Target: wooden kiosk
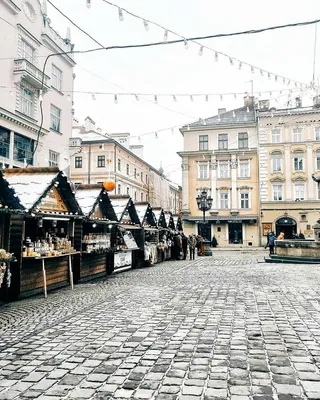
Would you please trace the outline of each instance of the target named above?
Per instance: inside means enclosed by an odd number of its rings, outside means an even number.
[[[81,185],[76,188],[76,198],[85,216],[82,227],[82,247],[79,262],[75,268],[77,281],[84,281],[96,278],[110,273],[113,271],[108,269],[109,264],[107,259],[113,255],[109,254],[115,249],[115,234],[117,222],[117,217],[112,206],[110,199],[107,192],[101,184],[92,184],[90,185]]]
[[[9,232],[8,247],[10,252],[15,254],[17,261],[12,268],[11,286],[7,291],[7,300],[28,296],[43,291],[46,298],[48,291],[61,286],[70,285],[73,289],[73,271],[72,264],[73,258],[80,255],[81,238],[82,212],[76,200],[68,178],[63,172],[54,167],[48,168],[22,168],[3,170],[0,176],[1,187],[6,186],[7,199],[10,203],[9,208],[16,211],[9,214]]]

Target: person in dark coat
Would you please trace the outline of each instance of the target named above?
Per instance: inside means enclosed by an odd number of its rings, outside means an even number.
[[[186,260],[188,244],[188,239],[186,235],[182,234],[182,244],[183,256],[183,260]]]
[[[276,237],[274,233],[272,232],[271,232],[268,234],[268,238],[267,247],[269,247],[269,255],[274,254],[274,250]]]

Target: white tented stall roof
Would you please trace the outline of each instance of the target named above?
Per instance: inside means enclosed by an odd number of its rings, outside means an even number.
[[[6,173],[6,170],[3,170],[4,176],[8,182],[10,186],[14,189],[15,193],[18,197],[23,207],[27,210],[31,209],[34,205],[37,202],[54,179],[57,176],[58,172],[51,172],[27,173],[22,173],[20,169],[17,169],[16,175],[11,168],[9,173]]]
[[[112,197],[110,198],[112,206],[117,217],[118,221],[120,221],[123,213],[130,199],[128,197],[126,198],[112,198]]]
[[[89,188],[91,189],[87,189],[77,190],[75,196],[77,201],[81,208],[84,215],[88,215],[92,209],[101,191],[101,188]]]

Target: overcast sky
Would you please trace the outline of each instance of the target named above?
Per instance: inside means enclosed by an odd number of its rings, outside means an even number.
[[[219,58],[219,62],[215,62],[213,53],[205,50],[203,56],[199,57],[199,46],[190,43],[188,51],[182,43],[151,48],[102,51],[85,55],[77,55],[75,90],[94,92],[145,92],[157,94],[166,93],[210,93],[243,92],[252,90],[250,80],[254,80],[254,91],[277,90],[276,96],[280,95],[279,91],[288,87],[280,80],[276,82],[260,75],[259,70],[252,74],[249,68],[238,69],[238,64],[232,67],[227,59]],[[160,24],[186,37],[206,35],[252,29],[281,24],[318,19],[320,15],[320,0],[293,1],[289,0],[270,0],[264,3],[253,0],[160,0],[115,0],[116,4],[140,16]],[[160,98],[157,106],[152,99],[136,101],[134,97],[126,98],[119,97],[117,105],[112,97],[97,95],[95,102],[89,94],[75,94],[76,117],[82,122],[88,114],[104,132],[128,132],[135,136],[173,126],[188,124],[200,118],[206,118],[216,114],[218,108],[232,109],[243,106],[243,99],[229,96],[211,98],[206,102],[205,97],[197,98],[192,102],[187,98],[174,102],[172,98]],[[314,26],[292,28],[253,35],[205,40],[202,44],[249,63],[286,77],[308,83],[312,80],[315,30]],[[163,30],[151,25],[148,32],[144,29],[143,22],[124,13],[124,21],[120,23],[117,9],[99,0],[92,0],[92,9],[86,9],[85,0],[51,0],[60,9],[105,46],[144,43],[163,40]],[[180,157],[175,153],[183,149],[183,140],[178,128],[173,133],[169,130],[158,134],[157,140],[154,134],[142,136],[140,142],[134,138],[131,144],[144,143],[144,159],[158,168],[161,162],[168,177],[179,183],[181,179]],[[71,25],[72,38],[76,51],[97,46]],[[63,36],[70,23],[49,6],[49,14],[54,28]],[[278,107],[286,104],[287,95],[278,98]],[[304,100],[304,106],[310,102],[311,92]],[[318,61],[320,56],[320,30],[319,26],[318,55]],[[320,60],[315,71],[320,75]],[[260,96],[266,99],[270,94]],[[177,38],[169,34],[169,39]]]

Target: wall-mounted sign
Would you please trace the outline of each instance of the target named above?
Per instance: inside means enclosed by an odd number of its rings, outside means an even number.
[[[272,230],[272,223],[262,223],[262,228],[263,236],[267,236],[269,232],[273,231]]]
[[[68,212],[68,209],[64,203],[59,193],[55,187],[53,186],[49,191],[47,195],[41,202],[40,208],[40,212],[43,211],[51,211]]]

